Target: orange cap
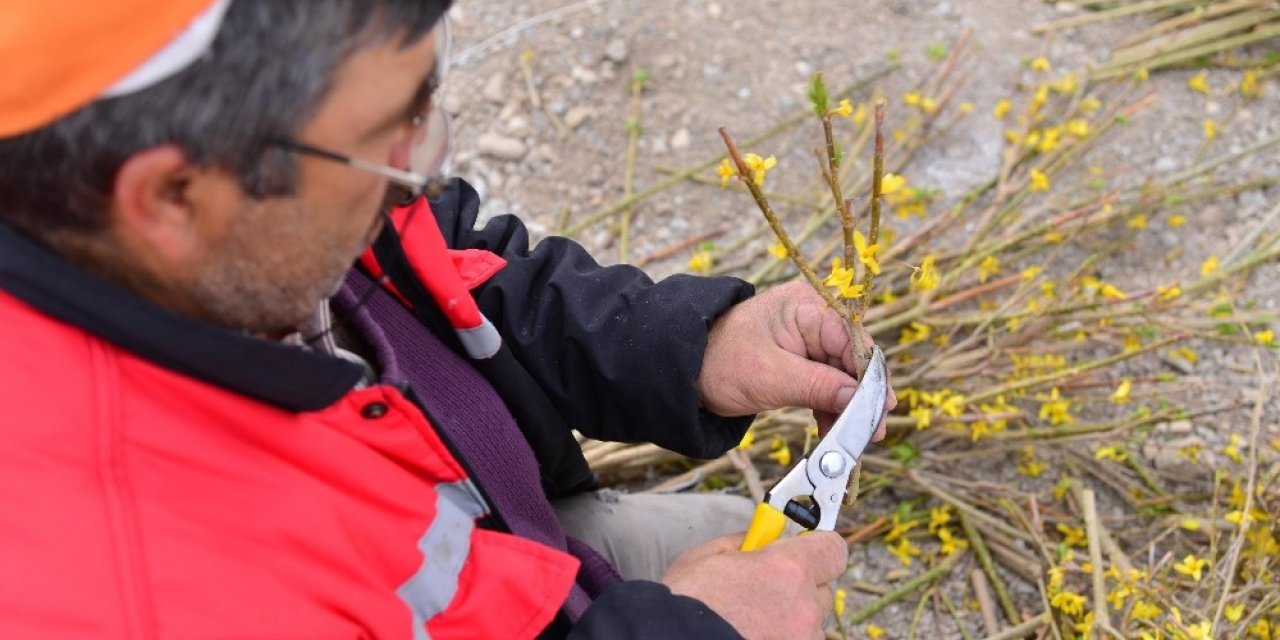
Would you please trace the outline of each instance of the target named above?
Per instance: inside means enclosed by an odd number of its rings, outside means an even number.
[[[0,60],[5,68],[0,86],[0,137],[15,135],[39,128],[95,100],[183,33],[190,23],[215,4],[215,0],[21,0],[6,2],[0,10]]]

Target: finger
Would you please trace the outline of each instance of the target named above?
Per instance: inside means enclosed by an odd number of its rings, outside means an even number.
[[[703,558],[734,552],[740,549],[745,537],[745,532],[740,532],[719,537],[697,546],[688,549],[678,557],[677,561],[682,562],[696,561]]]
[[[814,585],[824,585],[834,580],[845,572],[849,553],[847,544],[842,536],[833,532],[818,531],[791,538],[783,539],[766,548],[774,552],[788,555],[792,561],[800,565],[812,579]]]
[[[836,368],[794,355],[785,354],[778,359],[778,366],[768,373],[773,379],[773,387],[778,395],[774,400],[777,406],[803,406],[821,412],[838,414],[851,400],[856,390],[856,381],[849,375]]]
[[[816,587],[814,599],[819,611],[828,615],[833,611],[834,597],[834,590],[832,586],[828,585],[820,585]]]
[[[799,303],[791,307],[793,312],[790,316],[787,329],[800,338],[804,351],[803,355],[812,361],[822,362],[849,372],[855,371],[854,364],[855,359],[848,331],[844,321],[838,313],[828,308],[819,300]]]

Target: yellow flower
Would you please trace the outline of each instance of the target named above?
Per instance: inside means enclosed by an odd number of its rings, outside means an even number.
[[[892,519],[893,523],[890,530],[885,534],[884,539],[886,543],[892,542],[902,537],[903,535],[921,524],[920,520],[915,520],[903,522],[900,515],[895,512]]]
[[[1224,606],[1224,615],[1230,623],[1237,623],[1242,617],[1244,609],[1244,605],[1242,604],[1230,605]]]
[[[910,324],[902,329],[899,342],[900,345],[908,345],[928,339],[932,332],[932,328],[927,324],[917,321],[911,321]]]
[[[1257,69],[1249,69],[1244,74],[1239,86],[1239,90],[1242,96],[1249,98],[1256,97],[1260,94],[1258,83],[1258,79],[1259,75]]]
[[[1055,149],[1058,145],[1060,140],[1062,129],[1061,127],[1052,127],[1044,130],[1039,139],[1034,145],[1037,150],[1041,153],[1047,153]],[[1029,138],[1027,145],[1032,145],[1031,139]]]
[[[771,155],[767,158],[762,158],[758,155],[753,153],[747,153],[742,159],[752,173],[752,180],[757,186],[763,185],[766,172],[776,166],[777,162],[776,157]]]
[[[873,624],[868,624],[866,628],[866,634],[869,639],[874,640],[878,640],[885,635],[885,630]]]
[[[899,559],[902,564],[909,567],[912,561],[912,556],[917,556],[921,555],[920,549],[911,543],[908,538],[902,537],[897,544],[886,547],[890,553]]]
[[[940,280],[940,275],[935,265],[935,254],[928,254],[923,259],[919,268],[914,270],[910,277],[911,288],[926,291],[930,291],[938,287]]]
[[[1135,82],[1140,83],[1147,81],[1149,78],[1149,69],[1144,67],[1145,68],[1141,68],[1134,72],[1133,78]]]
[[[847,591],[841,588],[836,588],[833,601],[833,609],[836,616],[841,617],[844,615],[846,607]]]
[[[958,108],[958,111],[963,114],[967,114],[972,112],[974,110],[974,106],[972,102],[965,101],[960,104]]]
[[[1126,454],[1117,446],[1105,446],[1097,449],[1095,453],[1095,458],[1100,460],[1104,459],[1111,460],[1118,462],[1124,462],[1127,458]]]
[[[1265,330],[1257,332],[1253,335],[1254,339],[1258,344],[1269,347],[1275,346],[1275,335],[1272,329],[1269,328]]]
[[[887,196],[896,193],[906,185],[906,179],[899,175],[892,173],[886,173],[882,175],[881,186],[881,194]]]
[[[945,556],[951,556],[959,550],[968,547],[968,541],[955,538],[949,529],[944,527],[937,531],[937,536],[941,543],[941,553]]]
[[[1066,123],[1066,130],[1069,135],[1078,138],[1084,138],[1088,136],[1090,130],[1088,121],[1086,120],[1077,118],[1071,120]]]
[[[881,271],[876,255],[879,249],[879,243],[868,245],[867,240],[859,231],[855,230],[853,234],[855,246],[860,260],[872,273],[878,275]]]
[[[1202,622],[1187,626],[1188,636],[1189,640],[1212,640],[1211,633],[1211,623],[1208,621],[1200,621]]]
[[[942,412],[951,417],[958,417],[963,414],[965,405],[965,397],[960,394],[949,395],[939,406]]]
[[[997,119],[1002,119],[1006,117],[1012,108],[1012,102],[1007,98],[1003,98],[997,101],[993,109],[993,116]]]
[[[1217,124],[1215,120],[1211,119],[1205,119],[1203,123],[1203,130],[1206,140],[1213,141],[1217,136]]]
[[[1052,85],[1053,90],[1061,94],[1069,94],[1076,90],[1078,84],[1076,74],[1069,72]]]
[[[840,296],[844,299],[853,299],[861,297],[863,295],[865,288],[863,284],[858,283],[856,284],[850,284],[842,286],[839,289]]]
[[[1198,353],[1192,349],[1184,346],[1174,351],[1174,354],[1192,364],[1198,363]]]
[[[903,94],[902,99],[903,103],[910,106],[916,106],[920,105],[922,97],[920,92],[909,92]]]
[[[1099,288],[1098,292],[1103,298],[1111,300],[1123,300],[1127,299],[1127,295],[1121,290],[1113,285],[1106,283],[1102,283]]]
[[[1091,96],[1082,100],[1079,106],[1080,110],[1085,113],[1091,113],[1102,107],[1102,103],[1098,98]]]
[[[1044,57],[1037,57],[1028,64],[1030,68],[1035,71],[1046,72],[1051,69],[1051,63]]]
[[[779,259],[783,259],[788,256],[788,252],[785,246],[780,242],[776,242],[769,245],[767,249],[768,253]]]
[[[767,456],[776,461],[779,465],[785,467],[790,465],[792,458],[790,448],[780,436],[774,436],[771,442],[771,451]]]
[[[854,269],[850,268],[843,268],[841,259],[837,258],[832,261],[831,272],[823,282],[824,286],[840,287],[850,285],[854,276]]]
[[[721,179],[721,188],[725,188],[728,184],[731,178],[737,175],[737,170],[728,158],[722,160],[722,163],[718,166],[717,171]]]
[[[1128,378],[1124,378],[1110,397],[1115,402],[1120,404],[1127,403],[1130,399],[1130,395],[1132,384],[1131,380]]]
[[[868,112],[865,103],[859,103],[852,118],[853,124],[860,129],[866,122],[868,118]]]
[[[924,113],[932,113],[937,107],[937,103],[935,99],[927,96],[922,98],[919,107]]]
[[[952,509],[950,505],[943,505],[936,507],[930,509],[930,521],[928,525],[928,530],[932,533],[936,533],[938,529],[945,527],[951,520],[951,511]]]
[[[1201,273],[1202,277],[1208,277],[1219,269],[1220,266],[1219,259],[1216,255],[1212,255],[1201,264]]]
[[[1052,387],[1050,396],[1042,403],[1039,412],[1040,419],[1048,419],[1052,425],[1067,424],[1074,424],[1075,420],[1069,413],[1070,405],[1070,401],[1061,397],[1058,387]]]
[[[1206,73],[1202,71],[1188,79],[1187,86],[1194,91],[1201,93],[1205,95],[1209,95],[1210,91],[1207,81],[1207,77]]]
[[[1137,214],[1125,223],[1128,228],[1141,229],[1146,229],[1148,226],[1148,220],[1146,214]]]
[[[1208,564],[1208,560],[1198,558],[1192,554],[1188,554],[1182,561],[1174,565],[1175,572],[1191,577],[1197,582],[1201,579],[1203,570]]]
[[[1202,525],[1200,521],[1192,518],[1188,518],[1181,521],[1179,526],[1183,529],[1189,531],[1197,531],[1201,529]]]
[[[1272,627],[1267,619],[1263,618],[1258,620],[1248,628],[1249,633],[1260,640],[1272,640],[1276,637],[1272,635]]]
[[[1085,598],[1081,595],[1064,590],[1053,596],[1051,600],[1051,606],[1060,610],[1065,614],[1075,616],[1082,615],[1085,603]]]
[[[1021,474],[1029,477],[1036,478],[1040,477],[1047,468],[1044,464],[1034,459],[1029,459],[1017,465],[1016,470]]]
[[[1094,611],[1087,611],[1081,620],[1073,625],[1074,630],[1084,638],[1092,637],[1092,632],[1094,624]]]
[[[854,110],[852,105],[848,99],[842,99],[837,108],[832,110],[830,114],[848,118],[852,116]]]
[[[704,274],[709,273],[713,260],[710,254],[705,250],[697,250],[691,257],[688,263],[689,270],[695,273]]]
[[[1169,217],[1168,221],[1168,225],[1172,228],[1178,228],[1185,225],[1187,221],[1186,217],[1180,214],[1176,214]]]
[[[910,410],[909,416],[916,419],[916,426],[917,430],[923,429],[929,427],[931,423],[932,410],[926,407],[917,407]]]
[[[1051,186],[1050,180],[1046,174],[1036,169],[1032,169],[1030,175],[1031,179],[1030,188],[1031,192],[1045,191],[1049,190]]]
[[[1157,286],[1156,292],[1160,301],[1170,301],[1182,296],[1182,291],[1177,283],[1167,286]]]
[[[1087,547],[1087,542],[1086,534],[1083,528],[1077,527],[1073,527],[1064,523],[1058,523],[1055,528],[1064,536],[1063,543],[1070,547]]]
[[[986,282],[990,276],[997,274],[1000,270],[1000,264],[998,259],[993,255],[989,255],[983,259],[979,265],[979,282]]]
[[[1229,442],[1223,449],[1223,453],[1237,464],[1241,464],[1243,460],[1242,456],[1239,451],[1238,446],[1243,442],[1240,435],[1232,433]]]
[[[1149,620],[1153,619],[1163,611],[1158,606],[1144,601],[1136,601],[1132,610],[1131,615],[1134,620]]]

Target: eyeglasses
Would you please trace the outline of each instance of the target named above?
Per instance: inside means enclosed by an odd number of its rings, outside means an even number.
[[[339,163],[386,179],[390,182],[383,206],[392,207],[407,204],[423,196],[434,198],[448,188],[453,179],[444,176],[448,171],[452,148],[452,126],[448,115],[430,100],[442,84],[447,69],[452,40],[448,16],[444,15],[435,29],[436,39],[436,64],[433,78],[429,82],[424,111],[412,117],[411,125],[416,130],[425,129],[425,136],[410,149],[410,171],[349,156],[338,152],[302,142],[289,137],[269,138],[267,143],[293,152]]]

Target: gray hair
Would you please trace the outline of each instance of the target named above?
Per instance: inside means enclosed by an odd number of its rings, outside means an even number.
[[[289,153],[266,145],[268,138],[294,135],[310,120],[330,89],[332,78],[342,61],[361,48],[399,38],[406,47],[425,37],[453,0],[237,0],[232,3],[211,49],[197,62],[159,84],[133,94],[96,101],[40,129],[0,141],[0,219],[38,238],[54,231],[95,232],[103,227],[116,173],[129,156],[147,148],[171,143],[180,146],[194,165],[223,167],[233,173],[251,198],[292,194],[296,185],[295,160]]]

